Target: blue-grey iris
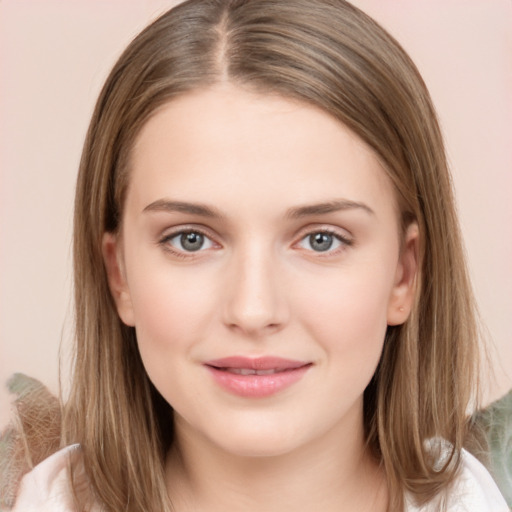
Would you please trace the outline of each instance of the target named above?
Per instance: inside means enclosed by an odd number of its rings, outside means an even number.
[[[183,248],[187,251],[196,251],[202,248],[204,241],[204,237],[202,234],[195,232],[191,232],[187,233],[183,233],[180,238],[180,242]]]
[[[309,242],[312,249],[316,251],[321,252],[326,251],[330,249],[333,243],[334,239],[333,235],[326,233],[316,233],[309,236]]]

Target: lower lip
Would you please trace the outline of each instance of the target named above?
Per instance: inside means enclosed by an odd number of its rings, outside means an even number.
[[[235,374],[206,365],[214,379],[222,388],[236,395],[244,397],[259,398],[267,397],[275,394],[289,387],[300,380],[312,365],[306,365],[298,368],[277,372],[273,374],[261,375],[245,375]]]

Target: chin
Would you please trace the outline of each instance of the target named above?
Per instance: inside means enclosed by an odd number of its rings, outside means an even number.
[[[261,413],[255,416],[249,415],[243,419],[239,418],[235,421],[221,424],[217,428],[205,433],[211,442],[224,451],[234,456],[245,457],[274,457],[293,452],[309,441],[306,434],[307,429],[297,429],[297,425],[287,424],[283,421],[276,421],[278,418],[262,418]]]
[[[243,435],[233,436],[230,440],[222,439],[222,444],[217,443],[224,451],[234,456],[241,457],[261,458],[266,457],[276,457],[285,455],[292,452],[300,446],[300,442],[294,442],[292,439],[274,435],[270,436],[260,434],[254,435]]]

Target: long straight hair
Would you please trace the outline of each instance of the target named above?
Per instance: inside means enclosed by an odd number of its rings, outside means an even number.
[[[405,324],[388,328],[380,364],[364,395],[364,423],[367,446],[386,471],[392,511],[402,510],[406,493],[422,504],[449,487],[456,474],[468,424],[467,415],[477,384],[478,341],[473,299],[467,273],[443,142],[432,102],[419,72],[399,44],[368,16],[344,0],[188,0],[157,19],[132,42],[115,65],[100,94],[85,141],[77,185],[74,222],[74,258],[76,318],[76,346],[72,390],[65,408],[64,427],[66,442],[80,442],[92,491],[108,512],[172,510],[165,486],[164,458],[173,441],[172,410],[149,381],[139,354],[134,329],[121,323],[109,290],[101,249],[102,234],[119,230],[130,173],[130,151],[142,126],[157,109],[178,96],[224,81],[263,93],[276,94],[315,105],[343,123],[372,148],[395,187],[403,228],[415,220],[420,232],[420,268],[414,309]],[[438,438],[448,441],[451,450],[442,468],[437,467],[425,440]]]

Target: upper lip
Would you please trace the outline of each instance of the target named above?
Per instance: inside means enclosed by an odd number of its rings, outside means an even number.
[[[299,368],[311,364],[303,361],[292,360],[274,356],[256,357],[232,356],[224,358],[206,361],[205,365],[217,368],[251,369],[256,370],[272,370],[281,371]]]

